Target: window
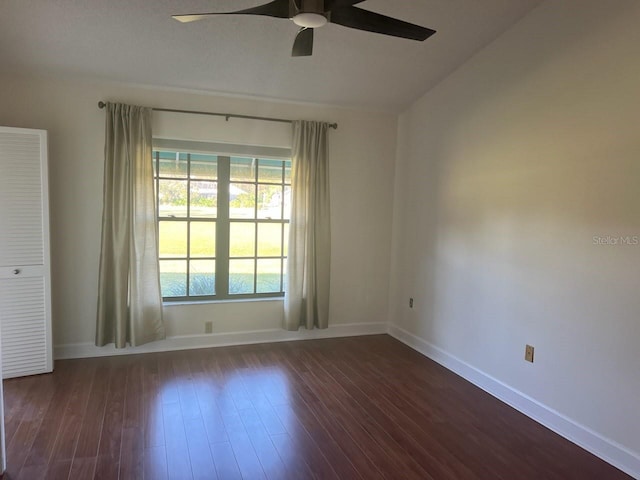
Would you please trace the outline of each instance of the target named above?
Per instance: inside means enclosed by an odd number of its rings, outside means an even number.
[[[176,149],[160,148],[156,145],[154,149],[154,177],[156,184],[159,235],[160,279],[163,298],[167,301],[275,297],[284,295],[291,190],[291,162],[289,158],[271,158],[202,152],[194,149]]]

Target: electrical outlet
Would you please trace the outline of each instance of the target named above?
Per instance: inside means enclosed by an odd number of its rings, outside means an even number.
[[[413,308],[414,300],[415,299],[411,298],[409,300],[409,307],[412,308]]]
[[[213,328],[212,321],[208,321],[204,323],[205,333],[206,334],[210,334],[213,332]]]
[[[526,345],[525,350],[525,360],[532,363],[534,362],[534,347],[530,345]]]

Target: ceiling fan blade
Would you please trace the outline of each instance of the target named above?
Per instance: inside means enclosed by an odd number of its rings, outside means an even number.
[[[356,7],[352,6],[344,8],[339,8],[332,11],[329,20],[330,22],[351,28],[398,37],[423,41],[437,32],[434,30],[413,24]]]
[[[274,0],[272,2],[262,5],[238,11],[231,12],[209,13],[196,14],[174,15],[171,17],[183,23],[191,22],[212,16],[221,15],[235,15],[239,14],[252,15],[259,15],[280,18],[289,18],[290,14],[290,5],[289,0]]]
[[[361,3],[366,0],[325,0],[325,12],[331,11],[333,9],[348,7]]]
[[[307,56],[311,56],[313,52],[314,30],[313,28],[302,28],[298,33],[294,42],[292,53],[293,57]]]

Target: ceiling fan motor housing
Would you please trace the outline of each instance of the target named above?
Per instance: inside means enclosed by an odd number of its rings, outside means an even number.
[[[295,8],[295,15],[291,16],[294,23],[304,28],[318,28],[326,24],[328,20],[324,10],[324,0],[300,0],[299,1],[294,0]]]
[[[293,0],[296,7],[297,13],[314,13],[324,15],[325,11],[324,5],[326,1],[322,0]]]

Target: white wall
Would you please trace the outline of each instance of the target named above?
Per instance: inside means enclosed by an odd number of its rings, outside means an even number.
[[[396,173],[390,319],[396,326],[563,415],[629,453],[640,466],[640,245],[594,245],[593,236],[640,236],[640,2],[633,0],[597,1],[548,0],[412,106],[400,119]],[[523,361],[525,343],[536,346],[534,365]],[[407,308],[410,296],[416,299],[414,310]]]
[[[397,127],[395,115],[327,107],[290,104],[77,80],[52,78],[23,78],[0,76],[0,125],[48,129],[50,142],[53,316],[54,344],[59,345],[94,342],[102,198],[104,114],[96,105],[100,99],[153,106],[338,122],[339,130],[330,132],[332,225],[332,277],[330,321],[333,325],[386,321],[390,259],[392,196]],[[282,300],[165,307],[168,336],[203,334],[205,320],[213,321],[214,332],[236,332],[280,328],[283,312]],[[154,136],[290,147],[290,125],[233,119],[228,122],[223,118],[154,113]]]

